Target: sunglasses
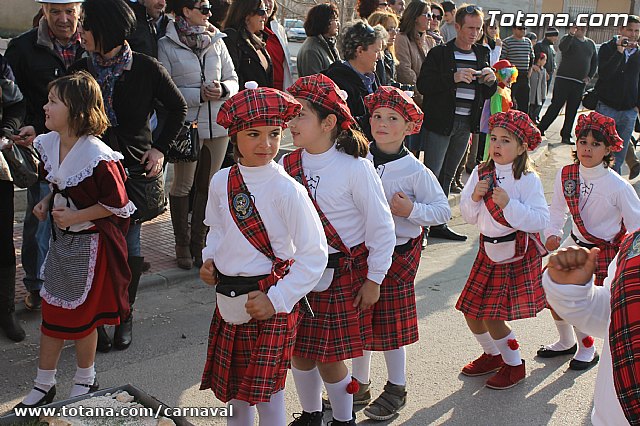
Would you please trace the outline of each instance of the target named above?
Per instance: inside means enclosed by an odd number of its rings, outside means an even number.
[[[255,15],[261,16],[265,16],[267,14],[267,10],[265,9],[256,9],[254,12]]]
[[[194,7],[194,10],[196,10],[200,11],[201,14],[206,15],[210,13],[212,8],[211,7],[210,5],[206,4],[204,5],[199,6],[201,7]]]
[[[438,14],[432,14],[432,19],[434,19],[438,21],[442,21],[443,17],[442,15]]]
[[[397,34],[399,31],[399,29],[395,27],[391,28],[390,28],[386,30],[389,34]]]
[[[469,5],[465,7],[465,12],[469,14],[476,12],[482,12],[482,7],[475,5]]]
[[[423,13],[422,16],[424,16],[428,19],[431,19],[432,18],[432,14],[430,13]]]

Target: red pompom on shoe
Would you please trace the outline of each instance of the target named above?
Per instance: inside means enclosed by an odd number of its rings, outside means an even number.
[[[594,342],[594,338],[592,336],[588,336],[584,338],[583,337],[582,342],[585,348],[589,348],[593,346]]]
[[[519,349],[519,344],[517,340],[515,339],[509,339],[507,342],[508,345],[510,349],[515,351],[515,350]]]
[[[360,387],[359,382],[354,378],[352,378],[351,382],[347,385],[346,389],[347,393],[351,394],[355,394],[359,391]]]

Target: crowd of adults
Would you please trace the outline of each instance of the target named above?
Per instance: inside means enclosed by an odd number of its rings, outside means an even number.
[[[42,8],[33,29],[13,39],[0,63],[0,86],[2,90],[1,135],[17,144],[30,145],[36,136],[47,132],[44,111],[50,81],[79,69],[93,74],[101,88],[110,125],[102,139],[124,155],[123,163],[131,175],[158,176],[166,169],[165,155],[186,120],[196,121],[202,146],[198,161],[176,163],[169,194],[177,266],[186,269],[202,265],[201,253],[207,230],[203,222],[209,182],[215,172],[233,161],[226,131],[214,120],[223,101],[241,90],[248,81],[283,90],[293,84],[295,73],[284,27],[278,22],[276,0],[78,0],[40,0]],[[571,28],[558,42],[559,31],[548,27],[537,44],[524,26],[513,26],[511,35],[502,40],[499,27],[491,24],[480,7],[446,1],[429,3],[423,0],[358,0],[355,19],[340,29],[340,11],[333,3],[319,4],[309,9],[304,26],[307,36],[297,55],[297,75],[324,73],[346,93],[349,109],[370,139],[369,116],[362,99],[383,84],[409,91],[426,116],[420,132],[407,138],[407,146],[417,157],[424,151],[424,163],[433,171],[446,194],[462,191],[462,170],[470,171],[483,157],[484,136],[480,132],[480,116],[485,103],[498,89],[493,64],[506,59],[518,69],[518,77],[512,87],[513,107],[529,113],[544,134],[565,106],[565,120],[561,134],[563,143],[572,143],[572,127],[586,86],[598,71],[598,111],[613,118],[626,147],[616,155],[615,170],[619,173],[625,156],[633,179],[640,174],[640,164],[630,143],[640,104],[640,55],[637,44],[640,34],[640,20],[632,16],[617,36],[597,50],[584,27]],[[6,163],[0,155],[0,246],[5,254],[0,261],[0,327],[11,340],[20,341],[26,336],[14,314],[16,260],[13,239],[13,183]],[[50,190],[42,181],[28,188],[22,251],[27,308],[37,310],[40,304],[41,268],[47,251],[51,225],[37,220],[31,210]],[[132,275],[129,291],[132,306],[141,273],[148,268],[140,249],[140,223],[132,223],[126,238]],[[117,327],[112,340],[104,329],[99,330],[98,350],[126,349],[132,342],[132,317]],[[454,240],[467,238],[443,224],[428,229],[429,236]],[[549,87],[553,87],[551,104],[538,122],[540,111]],[[557,65],[556,48],[561,52],[562,61]]]

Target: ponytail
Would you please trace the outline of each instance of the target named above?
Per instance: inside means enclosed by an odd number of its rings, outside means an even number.
[[[348,129],[342,130],[337,134],[336,141],[336,148],[341,151],[356,158],[361,157],[366,157],[369,151],[368,147],[369,143],[365,135],[358,130],[349,127]]]

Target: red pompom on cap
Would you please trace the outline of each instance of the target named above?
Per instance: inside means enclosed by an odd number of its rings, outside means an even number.
[[[581,340],[585,348],[589,348],[593,346],[594,342],[594,338],[591,336],[587,336]]]
[[[347,385],[346,389],[347,393],[351,394],[355,394],[359,391],[360,387],[359,382],[354,378],[352,378],[351,382]]]
[[[509,339],[507,342],[508,345],[510,349],[515,351],[515,350],[519,349],[519,344],[517,340],[515,339]]]

